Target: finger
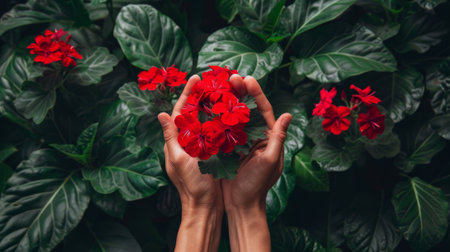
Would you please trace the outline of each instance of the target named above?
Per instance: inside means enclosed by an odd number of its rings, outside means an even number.
[[[248,94],[254,97],[258,109],[264,118],[267,124],[269,129],[272,129],[274,125],[275,121],[275,117],[274,116],[272,107],[270,103],[264,94],[260,86],[256,80],[253,77],[247,76],[244,80]]]
[[[178,135],[178,129],[175,124],[171,117],[166,113],[162,113],[158,114],[158,119],[160,123],[163,130],[164,138],[166,143],[166,147],[168,151],[169,152],[173,151],[179,148],[181,148],[179,144],[177,139]]]
[[[172,120],[174,120],[176,116],[180,114],[181,112],[181,110],[185,104],[188,97],[191,92],[192,88],[196,82],[200,81],[200,77],[198,75],[194,75],[190,77],[183,91],[174,107],[173,111],[172,112]]]
[[[288,113],[283,113],[278,119],[275,123],[273,128],[269,136],[269,137],[266,150],[265,149],[265,154],[272,157],[279,157],[284,142],[286,138],[287,132],[287,130],[292,119],[292,116]]]
[[[239,95],[241,97],[243,97],[247,95],[247,90],[245,86],[243,78],[239,75],[238,74],[234,74],[230,77],[230,81],[233,88]]]

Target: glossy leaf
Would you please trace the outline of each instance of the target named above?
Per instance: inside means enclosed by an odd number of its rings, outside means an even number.
[[[357,1],[355,0],[327,0],[323,1],[301,0],[295,0],[295,2],[288,6],[284,11],[280,19],[280,24],[288,30],[292,34],[291,39],[292,40],[297,36],[311,29],[336,18]]]
[[[362,194],[355,202],[345,219],[344,232],[348,245],[352,251],[371,252],[383,252],[394,251],[401,239],[401,234],[397,231],[396,221],[392,205],[385,198],[384,191],[379,195]]]
[[[116,19],[116,24],[114,30],[114,35],[121,47],[123,52],[131,64],[144,70],[147,70],[153,66],[160,67],[168,67],[174,65],[182,71],[186,72],[190,72],[192,67],[192,59],[190,47],[188,41],[181,30],[172,20],[149,5],[137,5],[131,4],[122,8]]]
[[[398,52],[405,53],[413,50],[419,53],[424,53],[430,49],[433,46],[438,44],[448,32],[445,23],[433,16],[421,14],[421,13],[407,17],[403,22],[398,34],[394,37],[389,42]]]
[[[309,121],[306,130],[307,136],[312,139],[315,144],[317,144],[326,140],[327,136],[330,135],[330,132],[324,130],[322,126],[322,123],[324,119],[321,117],[313,116]]]
[[[107,214],[113,217],[119,218],[123,218],[126,208],[127,204],[120,194],[120,193],[116,192],[111,194],[102,194],[94,192],[91,193],[92,202],[103,211]]]
[[[283,0],[235,0],[235,4],[238,10],[241,19],[249,30],[261,34],[271,34],[274,29],[276,25],[285,1]]]
[[[440,137],[437,133],[429,124],[424,124],[418,132],[410,132],[407,141],[406,149],[396,160],[395,165],[400,169],[406,172],[411,172],[416,165],[423,164],[429,164],[432,158],[444,148],[446,144],[446,141]]]
[[[28,160],[24,161],[19,165],[18,170],[8,181],[9,186],[0,200],[0,234],[2,238],[0,245],[0,251],[30,251],[35,250],[50,251],[77,225],[88,205],[90,199],[87,193],[87,187],[77,170],[71,171],[58,153],[52,150],[42,149],[32,153]]]
[[[41,89],[37,83],[31,82],[26,82],[22,92],[14,101],[14,105],[19,113],[21,113],[24,117],[28,119],[32,119],[36,124],[40,124],[44,120],[46,116],[48,111],[55,105],[56,99],[56,93],[54,89],[48,91]]]
[[[322,169],[316,164],[312,161],[312,153],[310,147],[304,147],[300,152],[296,154],[293,161],[293,165],[296,175],[299,186],[306,190],[313,191],[329,191],[329,180],[327,171]]]
[[[350,168],[352,164],[359,156],[361,152],[362,148],[361,144],[357,142],[353,143],[347,143],[342,147],[338,147],[330,144],[326,142],[320,142],[313,147],[312,154],[312,159],[318,162],[319,165],[324,169],[328,171],[344,171]]]
[[[441,190],[427,183],[416,177],[398,183],[394,188],[392,201],[395,209],[399,228],[405,238],[410,244],[412,248],[418,251],[425,251],[430,249],[440,242],[445,235],[447,230],[447,218],[448,204]]]
[[[377,136],[374,140],[367,140],[365,144],[365,148],[374,159],[389,158],[395,157],[400,151],[401,142],[399,138],[395,133],[391,132],[387,132]]]
[[[155,113],[154,108],[155,98],[152,91],[139,89],[138,84],[134,82],[130,82],[132,83],[127,83],[122,86],[117,92],[120,99],[126,103],[132,113],[138,116],[151,115]]]
[[[421,7],[429,11],[432,10],[437,6],[443,3],[447,2],[447,0],[415,0]]]
[[[83,59],[77,61],[77,65],[70,72],[67,78],[72,83],[84,86],[98,83],[101,81],[101,77],[111,72],[114,66],[118,65],[118,60],[114,55],[110,54],[107,48],[101,47],[97,47],[95,50],[93,49],[89,51],[82,51],[81,54],[83,57]]]
[[[314,240],[310,233],[305,230],[294,227],[287,227],[279,225],[274,226],[270,229],[272,244],[271,242],[272,251],[277,252],[295,251],[310,252],[314,252],[325,251],[322,245],[318,242]]]
[[[404,119],[406,115],[411,115],[417,110],[425,90],[423,77],[421,73],[416,70],[411,68],[407,68],[390,74],[379,75],[371,87],[376,91],[376,95],[382,100],[381,105],[386,108],[388,116],[396,123]]]
[[[286,139],[284,143],[284,164],[283,171],[280,177],[273,187],[270,189],[266,198],[266,210],[269,223],[271,223],[285,210],[289,196],[295,186],[295,174],[292,165],[293,156],[302,148],[305,140],[305,131],[307,123],[307,119],[305,111],[297,105],[290,94],[280,92],[272,94],[269,98],[271,104],[277,104],[273,108],[276,116],[279,116],[283,113],[290,113],[292,116],[292,120],[287,132]]]
[[[140,199],[154,194],[158,188],[167,184],[165,177],[163,175],[159,160],[149,149],[143,148],[138,153],[133,153],[126,149],[125,143],[120,138],[115,138],[107,145],[102,147],[100,151],[101,166],[99,168],[83,167],[83,175],[86,180],[89,180],[94,189],[98,192],[103,194],[107,194],[119,191],[123,198],[128,201]]]
[[[201,71],[209,70],[209,65],[228,66],[229,69],[235,69],[243,76],[250,75],[257,79],[261,79],[281,64],[283,53],[277,42],[267,47],[264,41],[253,34],[241,28],[234,27],[230,26],[219,30],[210,35],[199,53],[198,64],[197,68]]]
[[[450,140],[450,113],[446,113],[448,114],[445,114],[438,116],[435,117],[430,120],[431,127],[437,131],[437,134],[447,140]]]
[[[159,157],[164,157],[164,153],[163,151],[165,142],[162,129],[159,121],[156,116],[152,115],[150,116],[144,116],[140,118],[136,126],[136,141],[137,145],[142,146],[149,146],[151,145],[154,151],[158,153]]]
[[[443,89],[437,91],[433,96],[431,101],[431,105],[433,109],[436,114],[440,114],[450,112],[450,88],[441,88]]]
[[[237,171],[239,167],[239,155],[233,153],[231,154],[225,154],[220,152],[219,154],[211,156],[208,160],[200,160],[198,164],[202,174],[210,174],[216,179],[227,178],[225,179],[231,180],[237,175]]]
[[[322,83],[339,82],[350,77],[371,71],[384,72],[392,72],[396,70],[396,60],[387,48],[383,44],[382,40],[375,36],[372,31],[360,25],[356,25],[352,31],[348,31],[342,24],[331,24],[314,30],[304,34],[295,40],[293,46],[297,47],[294,61],[290,68],[291,75],[305,76],[312,80]]]
[[[99,221],[92,224],[87,223],[90,234],[95,238],[95,242],[92,247],[90,251],[106,251],[110,252],[133,251],[139,252],[142,251],[140,246],[136,240],[126,226],[117,222],[109,221]]]
[[[59,22],[72,22],[72,10],[61,4],[60,5],[60,1],[46,0],[28,0],[27,4],[20,4],[16,5],[13,9],[3,15],[0,24],[0,36],[6,32],[10,30],[15,28],[32,24],[46,23]]]
[[[232,22],[235,17],[238,13],[238,9],[237,8],[234,0],[215,0],[216,8],[220,16],[226,20],[227,20],[228,23]]]

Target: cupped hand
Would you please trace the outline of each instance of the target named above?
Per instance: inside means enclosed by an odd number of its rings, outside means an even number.
[[[252,77],[247,77],[243,79],[238,75],[233,75],[230,80],[234,88],[241,96],[250,95],[254,97],[258,109],[264,118],[266,122],[268,129],[266,133],[267,139],[255,143],[250,150],[248,155],[243,158],[239,167],[237,176],[233,180],[221,179],[225,208],[226,209],[245,209],[258,208],[265,211],[265,206],[266,196],[269,190],[279,178],[282,172],[283,166],[283,154],[284,156],[283,144],[286,137],[286,132],[293,116],[287,113],[282,115],[276,120],[270,103],[264,94],[257,81]]]
[[[174,122],[176,116],[179,115],[182,108],[186,102],[188,96],[194,84],[200,80],[199,76],[193,75],[188,81],[180,97],[175,105],[171,117],[166,113],[162,113],[157,116],[163,129],[165,141],[166,142],[164,148],[166,171],[170,179],[176,187],[180,195],[183,209],[196,209],[200,208],[223,209],[223,202],[220,181],[216,180],[209,174],[201,174],[198,164],[199,159],[189,156],[179,144],[177,139],[178,135],[178,129]]]

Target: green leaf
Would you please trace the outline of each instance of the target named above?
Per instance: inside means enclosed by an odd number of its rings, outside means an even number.
[[[6,183],[9,178],[13,173],[13,170],[7,165],[1,162],[0,163],[0,195],[1,195],[6,187]]]
[[[19,113],[21,113],[24,117],[28,119],[32,119],[36,124],[40,124],[44,120],[46,116],[48,111],[55,105],[56,99],[56,93],[54,89],[48,91],[41,89],[37,83],[33,82],[26,82],[23,91],[14,101],[14,105]]]
[[[345,219],[344,230],[344,234],[347,240],[347,244],[352,251],[371,252],[383,252],[394,251],[401,239],[401,236],[398,232],[396,225],[396,221],[393,208],[389,201],[385,199],[385,193],[381,191],[381,194],[374,194],[374,195],[365,193],[360,195],[354,203],[351,208]]]
[[[71,171],[57,152],[47,149],[42,149],[32,153],[28,160],[24,161],[19,165],[18,170],[8,181],[9,186],[0,200],[0,238],[1,236],[0,251],[31,251],[39,249],[41,251],[51,251],[80,221],[89,203],[89,197],[87,193],[87,187],[76,170]]]
[[[328,135],[330,135],[330,132],[324,130],[322,126],[323,118],[324,117],[312,116],[314,117],[310,118],[306,129],[307,136],[312,139],[315,144],[317,144],[325,141]]]
[[[257,79],[261,79],[273,70],[279,66],[283,58],[283,53],[277,42],[267,47],[264,41],[255,35],[241,28],[229,26],[219,30],[210,35],[199,53],[198,64],[197,68],[201,71],[209,70],[209,65],[227,66],[231,69],[235,69],[243,76],[250,75]]]
[[[315,81],[322,83],[339,82],[350,77],[371,71],[382,72],[392,72],[396,70],[396,60],[387,48],[383,44],[382,40],[374,35],[373,32],[361,25],[357,25],[349,32],[343,24],[331,24],[329,25],[320,27],[302,35],[295,40],[293,45],[296,47],[295,58],[290,68],[291,75],[296,75],[299,77],[305,76]]]
[[[392,201],[394,206],[400,231],[415,251],[425,251],[431,249],[439,243],[445,235],[447,230],[447,218],[448,204],[441,190],[427,183],[416,177],[398,183],[394,188]]]
[[[98,168],[93,168],[83,167],[83,175],[86,180],[89,180],[94,189],[98,192],[104,194],[109,194],[118,190],[125,200],[130,201],[140,199],[154,194],[158,188],[167,184],[166,180],[162,172],[158,157],[146,148],[141,149],[138,153],[133,153],[126,149],[125,143],[119,138],[115,138],[107,145],[103,146],[99,153],[100,157],[98,162],[102,165]]]
[[[269,0],[236,0],[234,1],[240,16],[246,27],[251,31],[261,34],[271,34],[278,22],[278,19],[281,13],[285,0],[275,0],[277,1]]]
[[[182,71],[190,72],[192,67],[192,61],[191,50],[187,39],[181,30],[172,20],[149,5],[135,5],[131,4],[123,7],[117,17],[114,32],[114,36],[118,41],[125,55],[131,64],[142,69],[147,70],[153,66],[160,67],[167,67],[174,65]]]
[[[220,152],[216,155],[212,155],[208,160],[200,160],[198,163],[200,170],[202,174],[210,174],[216,179],[227,178],[225,179],[232,180],[237,174],[237,170],[239,167],[239,155],[234,153],[228,154]]]
[[[324,169],[328,171],[344,171],[350,168],[352,164],[359,156],[361,152],[362,148],[361,144],[358,142],[350,143],[352,142],[347,143],[342,147],[337,147],[326,142],[320,142],[313,147],[312,154],[312,160],[317,161],[320,166]]]
[[[295,251],[310,252],[315,252],[324,251],[322,245],[318,242],[314,240],[310,233],[305,230],[295,227],[289,227],[278,225],[270,229],[272,244],[271,242],[272,251],[277,252]]]
[[[117,222],[109,221],[97,221],[92,224],[88,223],[88,229],[91,234],[95,239],[95,242],[89,251],[106,251],[111,252],[132,251],[141,252],[142,250],[140,246],[136,240],[130,232],[126,226]]]
[[[439,44],[448,32],[446,24],[440,19],[434,16],[418,13],[418,14],[410,16],[403,21],[398,34],[389,41],[389,45],[395,48],[395,50],[401,53],[406,53],[413,50],[419,53],[424,53],[429,50],[433,46]]]
[[[266,210],[269,223],[271,223],[285,210],[289,196],[295,186],[295,173],[292,164],[293,157],[303,146],[305,139],[305,131],[307,123],[308,123],[305,111],[300,107],[289,93],[277,92],[279,93],[273,93],[269,98],[271,104],[274,104],[273,108],[276,116],[279,116],[283,113],[289,112],[292,116],[292,120],[287,132],[286,139],[284,143],[284,166],[283,171],[280,177],[273,187],[270,189],[266,198]]]
[[[436,114],[440,114],[450,112],[450,87],[446,87],[439,90],[433,95],[431,102],[431,105],[433,109]]]
[[[381,135],[377,136],[375,139],[371,140],[368,139],[365,143],[364,147],[374,159],[389,158],[395,157],[400,151],[401,142],[399,138],[395,133],[391,132],[386,132]]]
[[[447,2],[447,0],[415,0],[420,6],[426,10],[430,11],[434,9],[437,6],[443,3]]]
[[[450,140],[450,113],[448,113],[443,115],[437,116],[435,117],[430,120],[431,127],[436,130],[437,134],[447,140]]]
[[[295,0],[295,2],[288,6],[284,11],[280,19],[280,25],[286,28],[292,35],[290,41],[292,41],[297,36],[311,29],[336,18],[357,1],[355,0],[326,0],[322,1],[300,0]]]
[[[126,208],[127,204],[120,194],[120,193],[116,192],[111,194],[104,194],[96,193],[94,190],[91,194],[92,200],[93,203],[107,214],[113,217],[119,218],[122,219],[124,215]]]
[[[59,3],[63,1],[43,0],[30,0],[25,4],[18,4],[8,12],[3,15],[0,24],[0,36],[6,32],[15,28],[32,24],[61,22],[59,23],[72,23],[73,13],[71,9]]]
[[[117,92],[120,99],[126,103],[132,113],[138,116],[149,115],[154,115],[155,113],[154,109],[155,97],[152,91],[139,89],[138,83],[132,82],[131,83],[127,83],[122,86]]]
[[[215,0],[216,8],[220,16],[226,20],[227,20],[228,23],[231,23],[234,19],[237,14],[238,14],[238,10],[234,1],[235,0]]]
[[[312,150],[308,147],[304,147],[300,152],[295,155],[294,160],[294,165],[293,165],[297,178],[297,184],[301,186],[304,189],[310,191],[329,191],[329,180],[327,171],[324,170],[317,166],[312,160]]]
[[[140,118],[136,126],[136,144],[140,146],[151,146],[158,155],[162,158],[165,156],[163,151],[165,142],[163,132],[160,124],[156,116],[152,115],[150,116],[144,116]]]
[[[83,60],[78,60],[77,64],[70,72],[67,77],[67,78],[71,83],[75,83],[79,85],[85,86],[99,83],[102,76],[111,72],[114,66],[118,65],[118,60],[114,55],[110,54],[107,48],[103,47],[97,47],[96,49],[92,49],[87,51],[82,51],[80,52],[83,57]]]
[[[90,162],[92,150],[94,142],[98,127],[98,123],[94,123],[87,128],[82,132],[78,138],[76,145],[68,144],[50,144],[50,146],[54,148],[60,152],[77,161],[84,165],[88,165]]]
[[[371,30],[376,36],[380,38],[384,41],[398,34],[399,30],[401,26],[399,23],[387,20],[386,21],[384,17],[381,17],[381,14],[377,15],[373,13],[369,12],[362,16],[362,24]]]
[[[448,73],[444,73],[443,69],[440,69],[439,63],[426,68],[426,85],[427,91],[432,92],[430,93],[434,94],[438,91],[442,90],[443,91],[450,89],[450,74]]]
[[[423,164],[429,164],[433,156],[440,152],[446,145],[446,141],[439,136],[435,130],[434,131],[428,122],[427,124],[423,125],[418,132],[411,132],[407,139],[404,141],[405,143],[406,150],[396,159],[395,164],[398,168],[406,172],[411,172],[416,165]]]
[[[31,57],[22,57],[18,56],[16,52],[8,48],[6,51],[1,50],[3,54],[1,58],[0,73],[0,99],[13,100],[21,93],[22,83],[27,80],[31,80],[42,75],[44,69],[37,64],[36,65]]]
[[[423,77],[421,73],[416,70],[411,68],[407,68],[390,74],[378,75],[371,86],[376,92],[376,96],[382,100],[381,105],[387,109],[387,115],[396,123],[397,123],[404,119],[406,115],[411,115],[418,109],[425,89]]]
[[[0,143],[0,163],[2,162],[15,152],[18,150],[12,145],[8,144],[4,144]]]

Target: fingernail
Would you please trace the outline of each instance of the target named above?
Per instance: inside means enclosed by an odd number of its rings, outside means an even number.
[[[292,116],[287,116],[283,117],[283,118],[281,123],[284,129],[287,129],[292,119]]]

